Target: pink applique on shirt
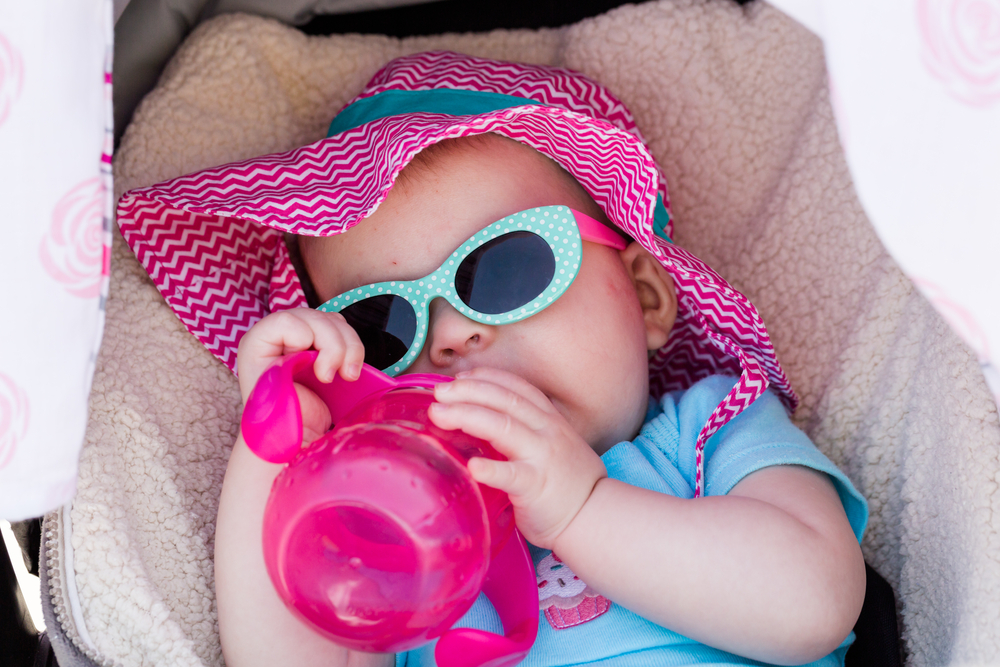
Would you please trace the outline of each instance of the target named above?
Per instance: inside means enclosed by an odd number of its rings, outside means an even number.
[[[537,564],[536,570],[539,592],[539,605],[550,625],[555,629],[562,629],[575,626],[589,621],[605,613],[610,609],[611,601],[597,593],[584,582],[554,553],[550,553]]]

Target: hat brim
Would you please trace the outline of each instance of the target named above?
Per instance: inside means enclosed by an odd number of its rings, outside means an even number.
[[[654,396],[690,386],[701,378],[717,373],[740,375],[740,380],[709,418],[696,443],[697,466],[695,496],[703,493],[702,456],[707,439],[771,386],[791,412],[799,402],[778,361],[763,322],[752,303],[700,260],[653,232],[661,180],[656,163],[639,137],[604,120],[558,107],[528,104],[472,115],[417,112],[375,119],[299,149],[226,165],[127,193],[118,204],[118,221],[124,237],[172,309],[192,334],[235,373],[239,340],[258,321],[274,310],[306,306],[305,298],[281,237],[283,232],[321,237],[343,233],[372,213],[387,196],[400,172],[424,148],[442,140],[491,132],[519,141],[554,159],[578,180],[611,220],[657,258],[674,279],[679,313],[667,344],[650,361],[650,389]]]
[[[709,373],[739,373],[751,357],[791,409],[797,401],[775,357],[771,342],[754,306],[695,256],[655,235],[651,224],[658,195],[659,171],[640,139],[602,120],[560,108],[526,104],[472,116],[414,113],[379,119],[295,150],[224,165],[127,193],[118,205],[118,222],[124,236],[174,311],[201,342],[235,372],[236,350],[242,334],[271,310],[306,305],[281,239],[281,232],[324,237],[344,232],[372,213],[388,194],[400,172],[423,148],[446,139],[491,132],[519,141],[554,159],[576,178],[614,223],[657,257],[675,279],[680,310],[671,340],[651,361],[651,387],[656,394],[688,386]]]

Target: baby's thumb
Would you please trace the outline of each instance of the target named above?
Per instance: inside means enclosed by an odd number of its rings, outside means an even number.
[[[303,434],[303,444],[307,445],[320,437],[329,430],[332,425],[332,420],[328,406],[323,401],[317,394],[302,385],[295,383],[295,388],[299,401],[302,416]]]
[[[473,457],[468,462],[468,470],[475,481],[503,491],[509,494],[513,493],[517,476],[515,466],[509,461],[498,461],[481,457]]]

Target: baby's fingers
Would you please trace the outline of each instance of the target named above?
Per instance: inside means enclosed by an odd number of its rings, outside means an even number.
[[[291,310],[271,314],[255,324],[240,341],[239,353],[244,356],[274,358],[288,353],[307,349],[312,346],[315,338],[313,330],[304,316]]]
[[[504,388],[526,402],[536,407],[543,412],[551,414],[557,413],[551,402],[542,391],[526,380],[516,374],[490,367],[477,367],[472,370],[461,373],[456,377],[456,381],[461,383],[468,382],[489,383]]]
[[[270,363],[281,356],[312,348],[319,352],[314,367],[315,375],[323,381],[331,381],[334,374],[339,368],[344,379],[353,380],[358,377],[364,357],[364,349],[356,333],[339,314],[324,313],[304,308],[300,308],[270,314],[260,321],[244,336],[239,345],[238,360],[239,377],[246,394],[259,376]]]
[[[435,399],[441,403],[452,405],[462,403],[466,403],[487,408],[501,414],[508,415],[533,430],[541,430],[551,421],[552,415],[543,410],[530,398],[511,388],[477,376],[467,376],[450,382],[438,384],[435,388]]]
[[[437,426],[446,430],[461,430],[469,435],[488,441],[502,454],[509,459],[526,459],[533,449],[537,449],[537,435],[522,423],[508,414],[504,414],[482,406],[463,403],[452,405],[433,403],[429,408],[430,419]]]
[[[315,319],[313,326],[315,338],[312,346],[319,352],[313,369],[316,375],[321,381],[330,382],[339,368],[342,378],[351,381],[357,379],[364,359],[364,347],[355,331],[340,314],[309,311],[314,314],[309,319]]]
[[[288,311],[272,314],[259,321],[243,336],[239,343],[237,359],[238,376],[245,399],[263,371],[276,359],[285,354],[307,349],[313,345],[314,335],[311,328],[305,321]]]

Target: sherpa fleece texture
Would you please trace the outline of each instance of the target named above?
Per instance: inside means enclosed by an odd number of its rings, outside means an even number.
[[[666,0],[618,9],[567,28],[404,39],[369,36],[308,37],[276,22],[234,14],[203,24],[187,41],[138,110],[114,160],[116,193],[226,162],[296,147],[322,138],[331,117],[387,60],[405,53],[445,48],[482,56],[571,67],[603,82],[632,110],[667,178],[676,217],[676,240],[708,262],[758,306],[801,403],[794,421],[848,474],[871,504],[871,521],[862,547],[869,562],[892,584],[898,597],[908,665],[984,664],[1000,653],[1000,431],[995,407],[973,356],[914,289],[881,247],[856,198],[833,124],[821,43],[804,29],[762,1],[743,8],[722,1]],[[106,331],[92,393],[91,418],[72,515],[76,580],[87,628],[100,654],[123,665],[221,665],[213,588],[213,531],[221,480],[238,426],[240,398],[235,378],[180,326],[124,243],[116,236]]]

